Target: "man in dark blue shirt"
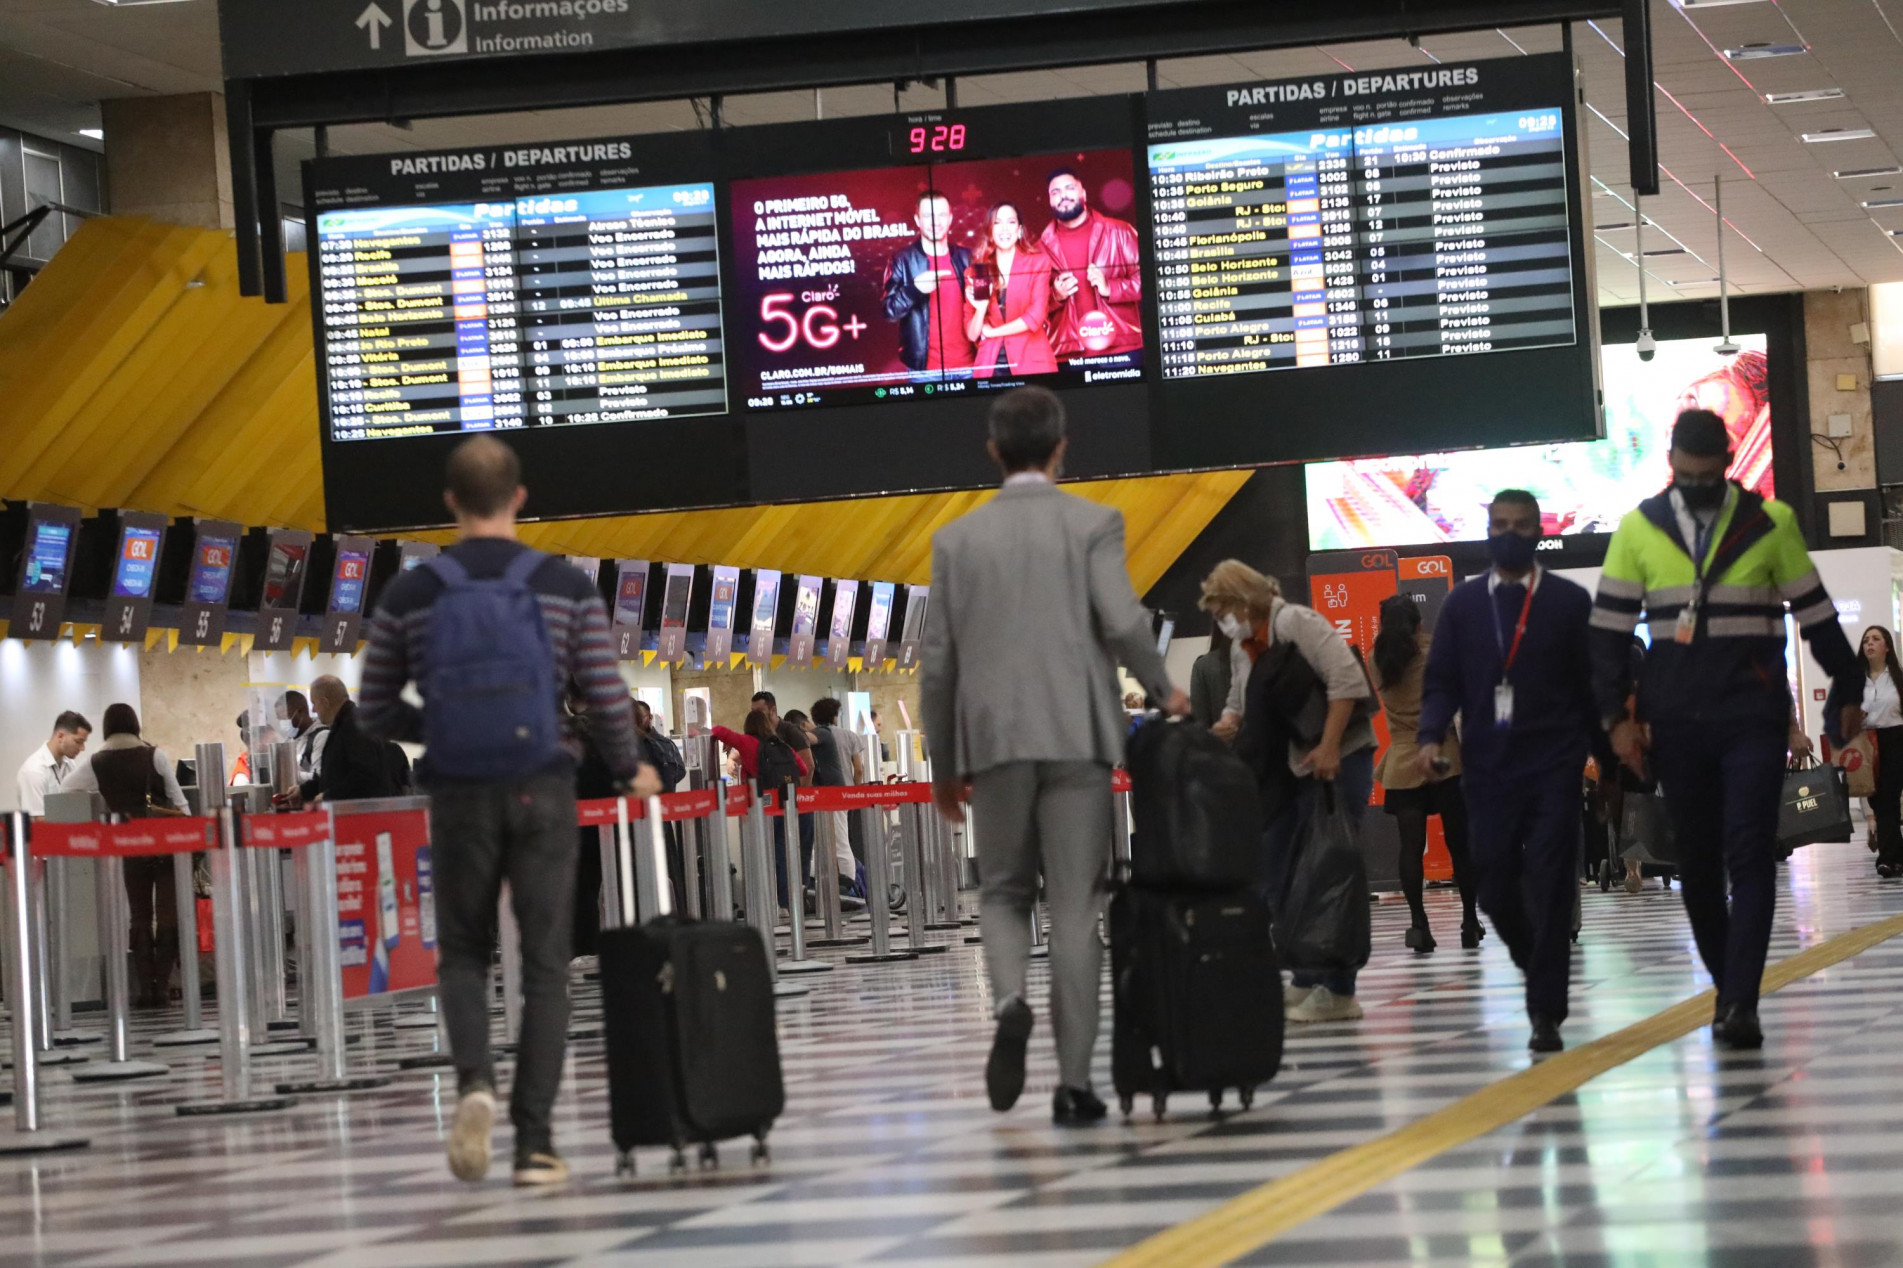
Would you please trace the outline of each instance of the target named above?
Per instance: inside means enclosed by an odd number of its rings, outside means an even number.
[[[1495,567],[1453,590],[1438,619],[1425,671],[1419,739],[1422,770],[1431,779],[1456,712],[1462,717],[1461,752],[1474,858],[1481,876],[1480,904],[1524,974],[1533,1052],[1554,1052],[1564,1047],[1558,1029],[1567,1016],[1572,917],[1577,899],[1583,767],[1597,729],[1588,647],[1591,598],[1584,589],[1539,567],[1534,557],[1542,532],[1538,501],[1522,490],[1504,490],[1490,506],[1488,544]]]

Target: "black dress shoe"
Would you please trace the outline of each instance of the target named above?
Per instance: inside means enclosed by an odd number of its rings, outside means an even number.
[[[1463,924],[1461,930],[1461,944],[1463,948],[1469,950],[1478,949],[1481,941],[1484,936],[1484,928],[1476,921]]]
[[[1765,1040],[1755,1006],[1737,1004],[1721,1007],[1713,1024],[1713,1039],[1720,1045],[1735,1051],[1749,1051],[1761,1049]]]
[[[1100,1122],[1107,1115],[1107,1105],[1090,1090],[1059,1086],[1053,1098],[1053,1123],[1058,1126],[1084,1126]]]
[[[1549,1018],[1535,1015],[1531,1018],[1532,1032],[1528,1042],[1529,1051],[1540,1054],[1555,1053],[1564,1050],[1564,1043],[1561,1036],[1559,1023]]]
[[[1438,947],[1430,929],[1423,925],[1413,925],[1406,931],[1405,944],[1417,953],[1424,954],[1433,952]]]
[[[1026,1051],[1033,1026],[1033,1014],[1022,998],[1013,998],[1001,1009],[993,1045],[986,1065],[986,1085],[991,1107],[998,1112],[1010,1111],[1021,1094],[1026,1079]]]

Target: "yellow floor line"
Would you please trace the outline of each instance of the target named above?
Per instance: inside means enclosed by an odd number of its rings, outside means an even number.
[[[1205,1214],[1156,1235],[1105,1262],[1104,1268],[1195,1268],[1226,1264],[1265,1245],[1287,1230],[1348,1201],[1442,1153],[1505,1126],[1624,1063],[1710,1023],[1714,1005],[1714,992],[1707,991],[1614,1033],[1552,1057],[1490,1085],[1399,1130],[1348,1149],[1242,1195]],[[1762,988],[1767,994],[1854,956],[1903,933],[1903,915],[1851,930],[1767,967]]]

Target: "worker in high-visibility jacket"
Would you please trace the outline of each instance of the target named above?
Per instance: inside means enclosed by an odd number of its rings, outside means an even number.
[[[1787,604],[1816,660],[1834,677],[1855,673],[1857,663],[1788,504],[1766,499],[1724,478],[1732,457],[1724,421],[1709,410],[1687,410],[1675,422],[1669,456],[1674,482],[1625,517],[1609,545],[1591,619],[1596,702],[1620,760],[1642,775],[1650,757],[1674,828],[1685,906],[1701,956],[1718,989],[1713,1039],[1729,1048],[1752,1049],[1763,1045],[1757,1005],[1776,899],[1776,835],[1780,793],[1789,749],[1809,747],[1795,721],[1785,655],[1784,615]],[[1637,719],[1626,716],[1632,635],[1643,614],[1652,636],[1638,687]]]

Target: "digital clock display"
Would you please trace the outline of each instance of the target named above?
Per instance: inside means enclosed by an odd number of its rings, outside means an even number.
[[[909,152],[914,155],[930,153],[952,153],[964,151],[967,132],[966,124],[944,125],[940,124],[930,127],[920,126],[911,128],[909,134]]]

